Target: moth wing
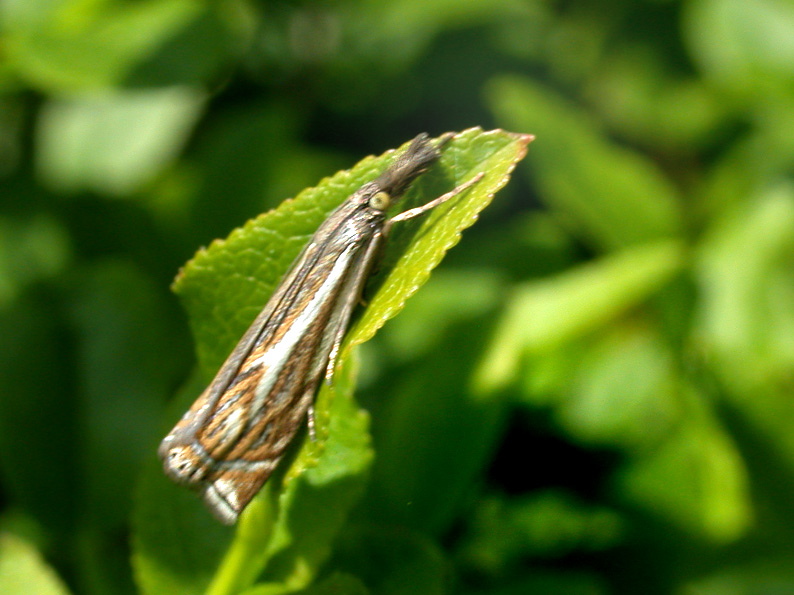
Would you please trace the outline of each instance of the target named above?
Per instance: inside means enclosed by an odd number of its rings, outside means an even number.
[[[272,473],[297,432],[314,400],[318,388],[327,370],[334,366],[330,358],[335,358],[368,272],[380,246],[381,234],[376,232],[365,241],[352,247],[352,261],[344,267],[346,274],[333,299],[328,299],[327,315],[318,317],[318,327],[314,333],[307,333],[307,344],[295,346],[298,356],[290,357],[273,383],[267,386],[267,402],[256,405],[249,402],[239,408],[246,417],[244,431],[241,418],[226,427],[236,427],[239,433],[232,432],[224,438],[233,440],[233,446],[224,452],[213,452],[214,465],[204,480],[204,499],[221,520],[233,510],[238,515],[256,494]],[[248,384],[240,389],[248,396],[256,392],[265,375],[261,373],[242,380]],[[260,351],[260,347],[269,347],[269,338],[257,347],[245,362],[249,363]]]
[[[271,317],[289,300],[289,294],[295,292],[296,283],[307,263],[315,259],[318,252],[318,246],[312,241],[303,249],[262,310],[250,325],[233,350],[224,362],[209,385],[201,394],[161,444],[158,453],[163,460],[171,447],[193,441],[197,431],[213,413],[226,389],[235,378],[257,343],[267,331]]]

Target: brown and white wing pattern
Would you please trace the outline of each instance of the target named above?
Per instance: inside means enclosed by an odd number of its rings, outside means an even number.
[[[201,493],[208,506],[221,521],[232,524],[272,473],[303,421],[329,365],[329,355],[343,335],[381,240],[382,217],[355,217],[355,206],[347,203],[338,210],[336,242],[320,244],[311,241],[267,305],[219,371],[215,379],[161,444],[160,453],[167,474],[177,482],[189,485]]]

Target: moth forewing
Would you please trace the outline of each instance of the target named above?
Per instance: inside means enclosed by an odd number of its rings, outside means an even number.
[[[273,313],[285,299],[291,287],[295,286],[295,278],[302,269],[301,264],[311,259],[314,244],[310,242],[302,251],[282,281],[277,287],[264,308],[249,327],[232,352],[225,361],[210,384],[161,443],[158,452],[164,463],[165,472],[178,483],[196,484],[200,478],[196,479],[194,475],[203,468],[198,464],[202,462],[212,463],[201,458],[181,456],[185,449],[194,445],[196,435],[214,413],[219,403],[229,388],[231,381],[237,377],[255,344],[262,339],[262,335],[267,331]]]
[[[400,198],[411,182],[439,157],[438,147],[431,144],[427,135],[418,136],[377,179],[362,186],[326,218],[296,260],[263,309],[218,372],[214,380],[162,442],[159,451],[166,473],[172,478],[197,490],[217,518],[231,525],[270,476],[308,414],[310,434],[314,433],[312,404],[322,378],[332,379],[341,343],[365,283],[392,223],[415,217],[465,190],[480,179],[480,175],[429,203],[386,220],[386,210]]]

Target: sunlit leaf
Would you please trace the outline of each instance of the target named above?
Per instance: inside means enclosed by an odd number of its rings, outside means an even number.
[[[46,563],[32,545],[20,538],[7,533],[0,533],[0,591],[5,595],[29,595],[33,593],[37,595],[68,595],[69,591],[56,574]]]
[[[530,130],[537,135],[537,146],[544,150],[532,151],[528,160],[539,186],[543,200],[561,213],[567,223],[585,239],[602,248],[613,249],[678,235],[681,230],[681,200],[676,189],[651,160],[639,153],[620,146],[609,140],[592,118],[550,89],[526,79],[514,77],[501,77],[491,81],[488,88],[489,103],[499,119],[513,127]]]

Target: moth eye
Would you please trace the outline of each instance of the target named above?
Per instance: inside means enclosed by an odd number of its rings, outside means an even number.
[[[390,206],[391,198],[389,194],[383,191],[380,191],[373,195],[369,200],[369,206],[374,209],[382,211],[386,210]]]

